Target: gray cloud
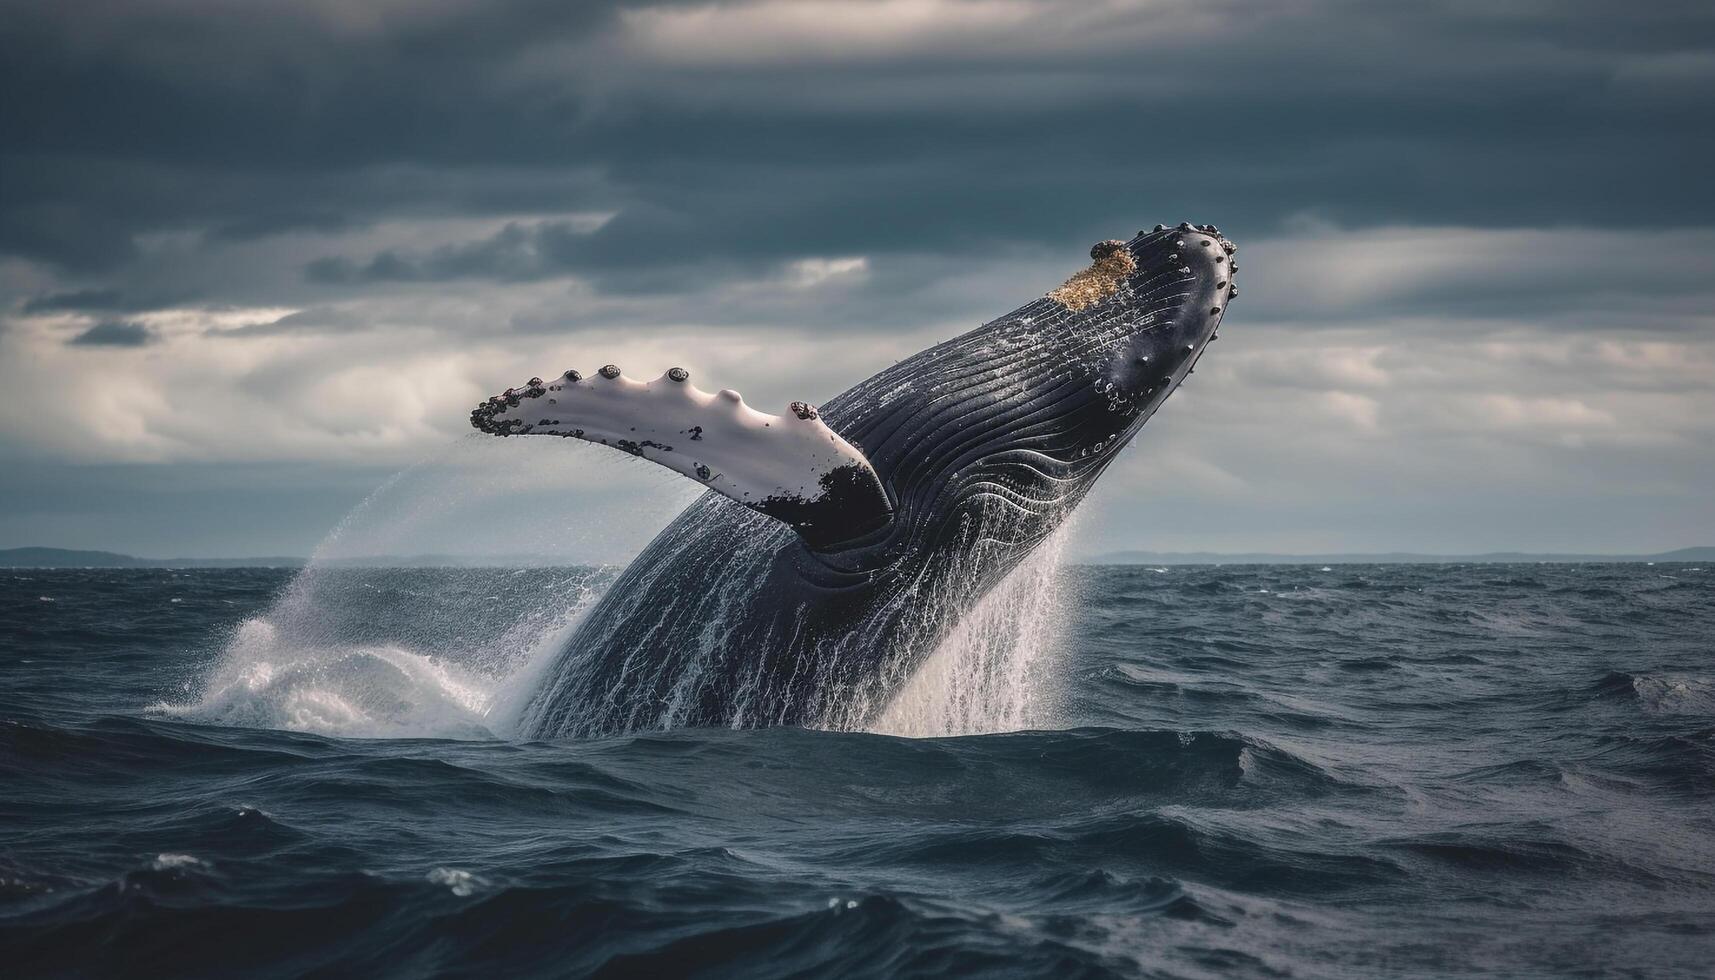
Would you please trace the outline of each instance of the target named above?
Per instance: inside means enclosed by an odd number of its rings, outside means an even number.
[[[111,287],[96,287],[46,293],[30,297],[22,304],[21,312],[27,315],[63,312],[100,313],[136,313],[190,302],[196,298],[194,294],[184,291],[169,292],[157,288],[129,291]]]
[[[23,305],[23,313],[37,313],[66,311],[107,311],[130,309],[120,290],[109,288],[95,288],[45,294],[30,299]]]
[[[270,321],[252,323],[230,328],[210,328],[205,333],[211,337],[237,338],[292,334],[351,332],[366,329],[372,325],[360,315],[350,310],[324,307],[318,307],[294,312]]]
[[[1613,547],[1644,548],[1715,526],[1707,496],[1708,372],[1715,356],[1715,133],[1715,7],[1687,0],[1620,5],[1590,0],[1141,4],[1116,0],[660,2],[258,0],[239,9],[218,0],[0,0],[0,403],[0,458],[161,467],[151,508],[172,509],[172,468],[229,464],[346,466],[407,462],[460,430],[466,400],[544,370],[620,361],[637,374],[681,363],[762,403],[825,396],[901,355],[1032,299],[1081,262],[1089,243],[1161,221],[1216,221],[1242,244],[1243,292],[1218,356],[1147,434],[1136,466],[1117,469],[1093,514],[1137,545],[1265,547],[1417,547],[1552,546],[1554,528],[1602,526]],[[53,428],[31,424],[28,410],[98,358],[127,373],[124,405],[83,399]],[[1143,493],[1198,540],[1167,541],[1125,511]],[[1622,512],[1629,485],[1647,486],[1654,514]],[[1530,539],[1532,513],[1557,522]]]
[[[484,239],[444,246],[426,253],[397,249],[383,250],[360,264],[341,257],[323,257],[305,266],[306,277],[314,282],[333,283],[392,281],[442,281],[466,278],[481,278],[501,280],[530,280],[572,273],[590,253],[587,233],[565,222],[542,222],[529,225],[509,222],[503,229]]]
[[[189,227],[219,242],[302,230],[337,231],[400,215],[542,212],[596,206],[620,211],[603,249],[575,249],[531,274],[592,266],[661,266],[663,232],[727,259],[785,260],[834,238],[848,251],[926,250],[967,252],[1105,233],[1113,217],[1214,219],[1251,234],[1308,210],[1345,225],[1701,225],[1715,220],[1715,201],[1701,176],[1715,157],[1715,137],[1689,122],[1715,107],[1698,65],[1715,47],[1715,17],[1704,4],[1377,5],[1328,0],[1283,6],[1204,4],[1196,15],[1120,5],[939,5],[912,31],[890,28],[886,9],[815,32],[743,4],[723,9],[730,26],[662,5],[618,17],[602,5],[448,3],[372,21],[316,6],[269,5],[242,19],[207,4],[11,5],[0,89],[37,95],[7,101],[3,149],[9,181],[0,206],[0,249],[90,273],[135,260],[141,235]],[[478,253],[395,269],[396,252],[342,258],[391,278],[485,269]],[[540,177],[571,168],[599,176],[575,190]],[[417,176],[393,187],[381,171],[404,164]]]
[[[124,347],[139,347],[152,343],[157,339],[154,333],[143,324],[123,321],[102,321],[86,329],[66,342],[72,346]]]

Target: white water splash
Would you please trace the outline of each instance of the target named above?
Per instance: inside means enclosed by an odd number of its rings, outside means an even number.
[[[609,579],[594,568],[535,569],[513,584],[504,571],[488,570],[482,575],[429,575],[410,568],[340,567],[341,558],[401,552],[426,539],[447,540],[450,528],[481,535],[484,515],[500,508],[513,523],[537,518],[543,533],[532,541],[543,558],[587,549],[590,542],[639,546],[647,537],[607,527],[585,530],[565,515],[575,493],[537,503],[522,500],[517,491],[553,483],[560,469],[575,466],[582,454],[556,453],[526,469],[512,467],[488,445],[463,441],[451,466],[444,455],[391,477],[344,518],[266,612],[239,625],[186,701],[155,704],[153,712],[203,723],[309,732],[346,737],[492,738],[512,736],[545,665],[554,659]],[[688,496],[678,485],[665,485],[662,492],[638,494],[639,528],[646,533],[651,517],[663,524]],[[500,615],[472,618],[471,603],[487,601]]]
[[[598,593],[588,588],[529,642],[516,648],[503,641],[479,644],[478,655],[486,648],[516,650],[507,660],[484,668],[480,660],[422,653],[397,644],[311,643],[266,615],[241,623],[194,702],[155,705],[156,712],[203,723],[307,732],[346,737],[379,738],[487,738],[509,736],[543,662],[550,661]]]
[[[426,876],[429,882],[447,887],[453,895],[460,897],[469,897],[488,885],[487,880],[462,869],[442,867],[436,867]]]
[[[519,569],[516,586],[492,568],[479,580],[453,572],[427,576],[415,569],[341,566],[354,556],[400,553],[455,526],[481,534],[481,518],[496,510],[515,523],[535,520],[543,530],[534,553],[552,563],[571,538],[613,538],[613,528],[581,529],[574,492],[527,504],[516,489],[555,483],[555,466],[482,466],[482,479],[469,480],[471,446],[460,446],[460,473],[431,461],[389,480],[345,518],[267,611],[235,628],[218,659],[179,702],[155,704],[156,713],[211,724],[291,730],[346,737],[511,738],[534,729],[524,712],[543,703],[538,689],[611,577],[570,567]],[[921,667],[909,678],[885,677],[854,695],[844,719],[831,725],[909,736],[938,736],[1052,727],[1056,707],[1051,669],[1067,594],[1058,570],[1066,533],[1054,534],[960,621]],[[727,628],[722,612],[748,600],[753,584],[736,575],[698,604],[699,648],[716,649]],[[686,503],[683,480],[635,500],[636,547]],[[685,701],[707,665],[693,656],[673,696]],[[766,724],[776,711],[762,703],[734,715],[735,724]],[[919,597],[927,626],[961,613]],[[635,654],[641,664],[663,658],[663,646],[646,639]],[[760,518],[756,546],[767,547],[766,519]],[[661,725],[671,728],[682,711],[668,710]],[[473,604],[496,615],[472,616]],[[658,610],[636,609],[632,614],[652,617]]]
[[[352,646],[306,647],[282,638],[280,628],[264,617],[242,623],[198,701],[187,705],[159,705],[161,712],[206,723],[366,737],[483,737],[489,733],[480,722],[493,700],[489,684],[450,665],[396,646]]]
[[[1060,565],[1069,532],[1063,526],[969,612],[892,699],[870,731],[912,737],[931,737],[1002,732],[1053,726],[1058,701],[1052,679],[1066,605],[1071,599]]]

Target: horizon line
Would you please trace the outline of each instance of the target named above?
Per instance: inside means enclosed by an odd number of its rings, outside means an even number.
[[[1162,564],[1377,563],[1377,559],[1426,563],[1491,562],[1630,562],[1715,560],[1715,545],[1695,545],[1655,552],[1544,552],[1517,550],[1445,553],[1408,551],[1297,552],[1118,549],[1070,556],[1066,564],[1085,565]],[[105,567],[101,564],[74,564],[78,557],[169,567],[182,564],[217,564],[230,567],[282,567],[317,563],[314,556],[292,554],[152,557],[102,549],[80,549],[33,545],[0,548],[0,568]],[[613,565],[626,561],[597,560],[569,562],[548,554],[425,552],[409,554],[362,555],[324,559],[321,564],[339,566],[398,567],[402,565],[458,567],[523,564],[536,567]],[[51,563],[4,565],[4,559],[35,551]],[[1668,556],[1690,555],[1708,551],[1710,555],[1677,559]]]

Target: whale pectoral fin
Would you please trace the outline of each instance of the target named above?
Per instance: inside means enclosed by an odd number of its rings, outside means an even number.
[[[558,435],[605,445],[671,468],[744,505],[792,526],[811,547],[824,548],[875,530],[891,520],[891,507],[879,478],[863,453],[828,427],[813,406],[795,401],[783,417],[750,409],[736,391],[704,392],[689,383],[689,373],[677,367],[648,383],[628,378],[610,364],[588,379],[574,370],[546,383],[538,378],[487,400],[471,412],[472,427],[494,435]]]

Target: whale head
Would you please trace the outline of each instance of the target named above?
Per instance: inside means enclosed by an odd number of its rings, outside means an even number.
[[[861,552],[883,545],[900,554],[948,550],[934,545],[956,535],[1021,555],[1061,524],[1112,460],[1187,377],[1212,340],[1234,295],[1235,247],[1215,226],[1187,223],[1141,232],[1129,241],[1108,240],[1091,247],[1091,264],[1042,297],[963,335],[901,362],[823,407],[835,426],[868,456],[897,510],[891,525],[850,545]]]

